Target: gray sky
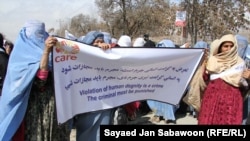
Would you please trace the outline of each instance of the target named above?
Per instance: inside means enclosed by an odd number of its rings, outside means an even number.
[[[0,32],[4,34],[6,38],[14,42],[20,30],[24,24],[27,20],[34,19],[42,21],[46,24],[46,30],[53,27],[58,30],[60,22],[66,21],[75,16],[81,13],[85,15],[96,16],[98,15],[98,11],[94,0],[1,0],[0,9]]]

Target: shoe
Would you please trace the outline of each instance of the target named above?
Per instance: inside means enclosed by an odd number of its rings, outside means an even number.
[[[166,124],[176,124],[176,120],[166,120],[166,122],[165,120]]]
[[[156,116],[154,116],[149,120],[152,122],[160,122],[160,117],[155,115]]]

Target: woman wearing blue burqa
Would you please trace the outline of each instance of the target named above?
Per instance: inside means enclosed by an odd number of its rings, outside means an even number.
[[[158,101],[152,100],[147,100],[147,103],[151,110],[155,112],[155,114],[151,121],[156,122],[161,122],[159,121],[164,120],[166,124],[176,124],[176,120],[175,113],[179,107],[179,105],[174,105]],[[173,41],[167,39],[163,39],[163,40],[156,44],[156,47],[168,47],[175,48],[175,43],[174,45]]]
[[[75,116],[74,120],[74,124],[76,128],[76,141],[99,141],[100,139],[100,125],[107,125],[111,124],[113,112],[114,109],[104,109],[106,110],[102,110],[91,112],[83,113]],[[96,31],[91,31],[86,34],[86,35],[80,42],[90,45],[102,48],[104,50],[112,48],[110,47],[112,46],[108,43],[105,43],[105,36],[103,33]]]
[[[35,20],[31,20],[26,22],[24,26],[21,30],[15,43],[15,46],[10,57],[1,97],[0,100],[0,141],[7,141],[14,140],[23,141],[69,141],[70,134],[70,130],[66,125],[58,125],[55,108],[54,86],[53,84],[51,54],[52,47],[57,43],[57,39],[48,35],[48,34],[45,30],[45,23]]]
[[[243,108],[243,124],[245,124],[248,115],[249,117],[250,115],[250,106],[249,89],[249,79],[250,79],[249,77],[245,77],[248,76],[245,74],[249,72],[247,71],[250,71],[250,45],[249,45],[247,37],[246,37],[242,35],[237,34],[236,36],[238,48],[238,52],[241,57],[245,62],[247,67],[243,74],[243,78],[245,78],[248,82],[248,87],[245,88],[245,90],[243,90],[244,101]]]

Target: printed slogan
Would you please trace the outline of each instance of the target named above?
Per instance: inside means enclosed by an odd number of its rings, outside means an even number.
[[[116,107],[134,101],[151,99],[176,105],[180,102],[181,98],[185,92],[194,73],[199,65],[204,53],[204,49],[164,48],[125,48],[119,47],[110,49],[105,51],[100,48],[87,45],[77,42],[57,37],[59,44],[53,49],[53,63],[56,101],[58,120],[59,124],[65,122],[77,114]]]

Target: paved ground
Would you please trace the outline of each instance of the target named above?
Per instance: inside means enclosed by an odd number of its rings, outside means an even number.
[[[149,114],[142,116],[138,115],[137,119],[133,121],[130,121],[129,124],[136,125],[136,124],[143,125],[147,124],[148,125],[152,124],[153,125],[167,125],[167,123],[163,120],[162,120],[159,122],[157,122],[151,121],[151,119],[154,115],[153,113],[149,113]],[[197,119],[188,113],[184,114],[176,114],[176,125],[196,125],[197,123]],[[170,124],[172,124],[171,122]]]
[[[156,122],[151,122],[150,118],[151,119],[152,118],[154,114],[152,113],[150,113],[146,115],[141,116],[143,115],[137,115],[137,119],[133,121],[129,121],[128,125],[129,124],[134,125],[151,125],[149,124],[156,125],[167,125],[164,121]],[[184,114],[176,114],[176,124],[174,125],[197,125],[197,119],[193,117],[193,116],[188,113]],[[76,141],[75,138],[75,129],[73,129],[71,135],[71,140],[69,141]],[[171,125],[173,125],[172,123]]]
[[[139,124],[137,125],[151,125],[149,124],[156,125],[154,124],[159,125],[169,125],[167,124],[163,121],[157,122],[159,123],[155,122],[151,122],[151,120],[150,120],[153,116],[155,114],[151,113],[147,113],[149,114],[143,115],[138,114],[136,120],[132,121],[129,122],[129,124],[135,125]],[[179,113],[177,111],[176,117],[177,121],[176,119],[176,124],[174,125],[197,125],[197,119],[195,118],[188,112],[187,113],[183,112]],[[75,138],[75,130],[73,129],[71,133],[71,140],[69,141],[76,141]],[[250,112],[250,95],[248,98],[248,112]]]

